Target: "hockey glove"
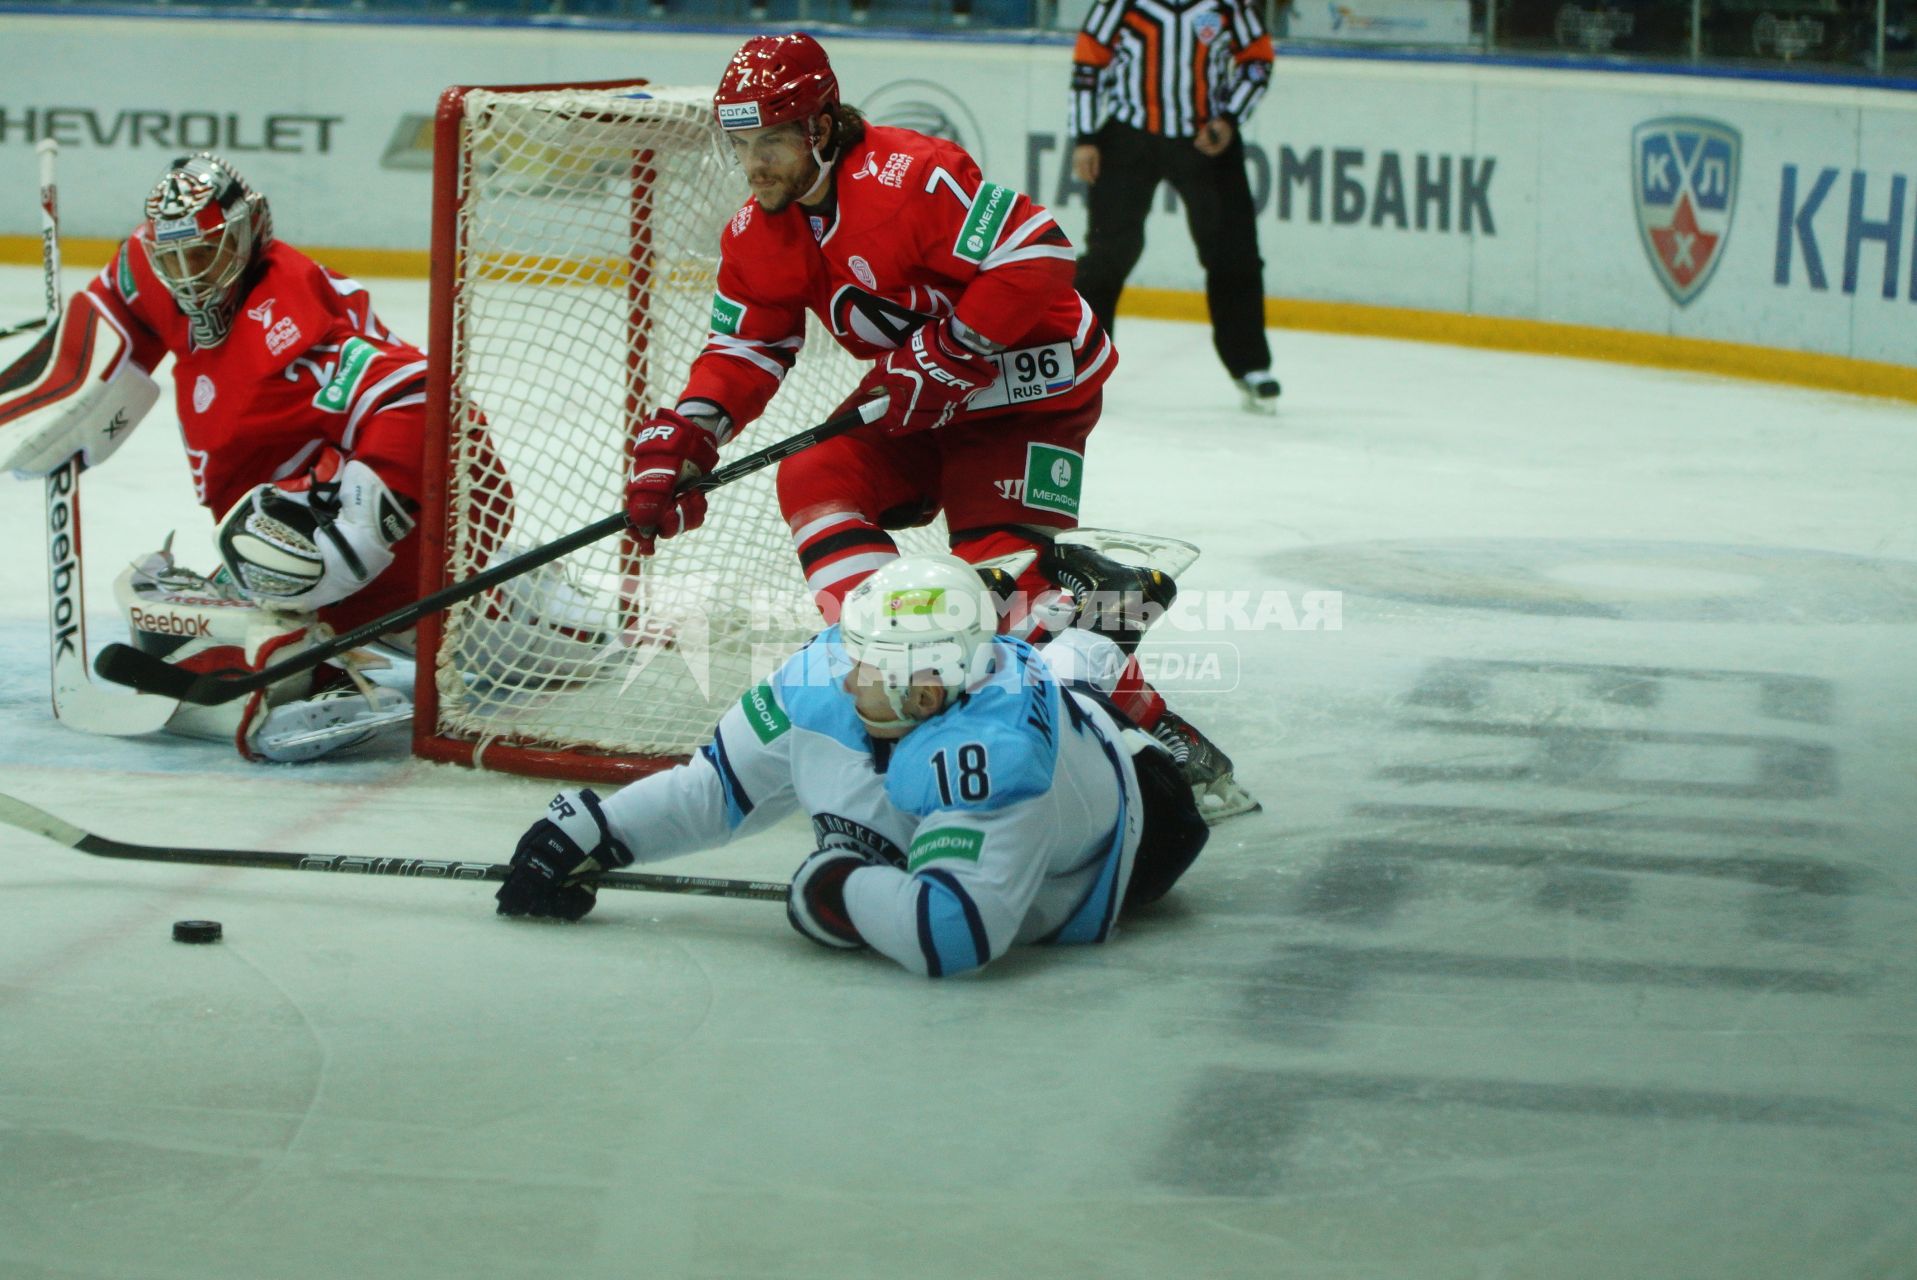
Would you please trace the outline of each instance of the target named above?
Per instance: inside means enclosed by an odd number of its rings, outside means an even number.
[[[21,478],[44,476],[62,467],[73,454],[82,454],[87,467],[99,466],[122,444],[159,398],[159,388],[135,357],[153,361],[154,355],[137,353],[117,320],[101,324],[102,308],[89,292],[80,292],[58,323],[0,374],[0,469]]]
[[[631,448],[631,477],[625,493],[626,516],[633,532],[633,544],[642,556],[653,553],[655,537],[667,538],[702,525],[708,506],[704,493],[675,494],[680,483],[711,471],[718,463],[717,446],[711,430],[671,409],[661,409],[645,421]]]
[[[884,392],[890,396],[890,405],[880,427],[888,436],[944,427],[973,393],[992,382],[999,372],[994,361],[959,338],[951,319],[923,324],[904,345],[886,355],[865,380],[860,389],[862,397]]]
[[[824,946],[842,949],[861,949],[867,945],[849,918],[844,898],[846,881],[854,871],[879,863],[863,854],[842,848],[824,848],[813,853],[799,867],[792,880],[787,897],[788,917],[794,928],[810,939]]]
[[[586,915],[596,902],[596,877],[603,871],[622,868],[634,862],[634,855],[611,831],[596,794],[590,789],[560,792],[549,804],[548,813],[522,836],[510,863],[510,872],[496,894],[497,914],[512,916],[528,915],[576,921]]]
[[[373,469],[360,461],[345,461],[330,478],[318,478],[338,461],[336,453],[296,484],[262,484],[244,495],[222,520],[216,537],[221,557],[238,588],[250,598],[277,609],[307,611],[333,604],[353,594],[394,562],[393,546],[415,526],[402,500],[389,489]]]

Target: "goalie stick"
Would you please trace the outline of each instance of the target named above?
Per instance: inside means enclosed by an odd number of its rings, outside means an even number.
[[[327,854],[158,846],[118,840],[87,831],[16,798],[0,793],[0,822],[85,853],[105,858],[255,869],[310,871],[499,883],[508,876],[509,866],[481,862],[351,854]],[[599,888],[784,902],[789,888],[785,883],[632,872],[606,872],[595,881]]]
[[[126,644],[107,644],[95,660],[95,670],[105,679],[149,693],[201,705],[217,705],[251,693],[415,622],[628,527],[623,512],[599,520],[287,659],[252,672],[230,670],[195,674]],[[680,492],[708,492],[778,462],[802,450],[882,417],[888,404],[883,396],[856,405],[824,422],[687,483]]]
[[[108,691],[93,683],[88,674],[81,530],[80,483],[84,462],[77,453],[45,478],[45,512],[49,583],[49,633],[52,702],[56,718],[77,730],[112,736],[137,736],[162,729],[177,707],[177,700],[140,693],[133,695]],[[59,279],[58,209],[54,165],[58,144],[50,137],[38,143],[46,324],[50,330],[59,324],[63,303]]]
[[[0,341],[9,338],[45,327],[49,322],[44,316],[26,321],[4,328],[0,328]]]

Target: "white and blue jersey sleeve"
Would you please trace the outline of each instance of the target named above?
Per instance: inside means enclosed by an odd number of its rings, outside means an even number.
[[[782,666],[771,679],[751,689],[721,717],[710,742],[693,754],[687,763],[634,782],[602,802],[609,822],[642,864],[714,847],[772,824],[795,809],[792,760],[793,722],[786,708],[786,695],[803,682],[805,672],[818,656],[810,645]]]

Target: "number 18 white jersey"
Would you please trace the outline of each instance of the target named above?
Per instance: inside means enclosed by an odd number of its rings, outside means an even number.
[[[884,860],[851,874],[844,893],[850,919],[869,944],[906,967],[935,977],[982,966],[1017,942],[1098,942],[1109,936],[1131,873],[1143,816],[1136,778],[1117,723],[1097,701],[1060,683],[1039,651],[1017,639],[997,638],[993,673],[948,709],[891,744],[869,738],[842,683],[852,664],[834,626],[822,633],[723,716],[710,743],[685,765],[632,784],[604,802],[606,818],[641,863],[657,862],[761,830],[797,809],[811,816],[815,846],[852,848]]]

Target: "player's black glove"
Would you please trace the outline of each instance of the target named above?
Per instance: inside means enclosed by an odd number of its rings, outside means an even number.
[[[824,946],[845,949],[860,949],[867,945],[850,919],[844,899],[846,879],[855,871],[870,865],[879,865],[878,860],[849,849],[829,847],[814,852],[799,867],[792,880],[787,897],[788,917],[794,928],[810,939]]]
[[[548,814],[524,833],[510,862],[510,873],[496,893],[498,914],[510,916],[530,915],[576,921],[588,913],[596,902],[596,878],[601,872],[631,865],[635,856],[612,834],[596,794],[589,789],[560,792],[548,805]]]

